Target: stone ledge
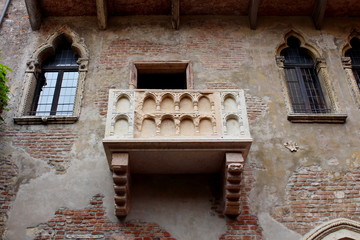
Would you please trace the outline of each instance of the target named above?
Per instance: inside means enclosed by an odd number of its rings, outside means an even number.
[[[131,173],[142,174],[202,174],[215,173],[221,171],[224,161],[225,153],[241,153],[245,161],[248,154],[252,142],[252,138],[246,139],[223,139],[219,138],[209,139],[193,139],[189,138],[177,139],[166,138],[162,139],[153,138],[149,139],[124,139],[120,140],[114,139],[104,139],[103,144],[110,168],[111,168],[112,153],[127,153],[131,162]]]
[[[334,113],[324,114],[299,114],[291,113],[290,115],[289,113],[287,119],[292,122],[295,123],[326,123],[339,124],[343,124],[345,123],[347,118],[347,114],[338,114]]]
[[[20,125],[34,125],[45,124],[43,125],[50,124],[71,124],[77,122],[77,121],[79,117],[77,116],[24,116],[20,117],[15,117],[14,119],[14,123]]]

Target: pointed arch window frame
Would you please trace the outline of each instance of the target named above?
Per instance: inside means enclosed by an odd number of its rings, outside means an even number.
[[[20,101],[19,110],[14,118],[14,122],[20,125],[43,124],[68,124],[75,123],[78,119],[80,115],[81,105],[81,101],[83,96],[84,84],[88,70],[89,56],[89,51],[85,44],[83,39],[81,38],[67,26],[63,26],[49,37],[42,45],[35,50],[31,57],[27,62],[27,66],[24,77],[24,84],[22,96]],[[31,109],[37,84],[40,78],[42,69],[41,64],[47,57],[54,54],[59,40],[60,36],[64,36],[71,44],[71,49],[79,55],[77,62],[79,66],[78,69],[78,79],[73,111],[72,115],[61,115],[35,116],[30,114]]]
[[[358,239],[360,235],[360,222],[345,218],[337,218],[321,224],[316,227],[306,234],[305,234],[301,240],[321,240],[342,239]]]
[[[280,74],[282,81],[283,90],[285,97],[285,102],[288,110],[287,119],[288,120],[293,123],[345,123],[347,118],[347,114],[340,111],[338,103],[336,98],[334,89],[327,70],[326,62],[325,58],[321,57],[320,52],[309,44],[305,40],[302,36],[294,31],[289,31],[284,37],[283,43],[279,45],[277,49],[275,58]],[[287,85],[287,79],[285,73],[285,57],[280,54],[282,50],[288,47],[287,40],[290,36],[293,36],[300,40],[300,48],[306,49],[310,54],[313,59],[314,63],[315,72],[317,76],[320,83],[326,104],[329,110],[327,113],[298,113],[294,112],[291,101],[289,89]]]
[[[360,87],[354,74],[354,67],[351,60],[351,57],[346,56],[347,51],[351,49],[352,47],[350,43],[350,42],[353,38],[357,38],[360,39],[360,32],[353,30],[351,34],[349,36],[344,47],[343,48],[341,54],[341,58],[342,64],[346,74],[348,84],[350,88],[352,97],[353,97],[355,103],[360,110]],[[358,68],[357,68],[360,74],[360,67]]]

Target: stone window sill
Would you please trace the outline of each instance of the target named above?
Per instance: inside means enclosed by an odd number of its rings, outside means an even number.
[[[26,125],[53,124],[70,124],[74,123],[78,120],[78,116],[23,116],[21,117],[15,117],[14,120],[15,123],[21,125]]]
[[[343,124],[345,123],[347,118],[347,114],[339,114],[335,113],[323,114],[299,114],[291,113],[290,115],[289,113],[287,119],[292,122],[295,123],[326,123],[339,124]]]

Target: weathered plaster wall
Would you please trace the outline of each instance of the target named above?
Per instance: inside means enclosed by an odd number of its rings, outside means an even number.
[[[169,17],[126,17],[110,18],[109,29],[100,32],[96,26],[96,19],[91,17],[75,18],[46,18],[41,29],[35,32],[30,30],[23,1],[18,0],[13,2],[0,30],[0,49],[3,62],[14,70],[9,74],[11,93],[10,111],[5,114],[5,123],[0,125],[1,175],[1,232],[5,230],[4,238],[9,240],[46,238],[46,233],[52,234],[63,229],[56,229],[55,219],[61,218],[60,224],[66,232],[60,236],[81,233],[83,237],[96,230],[99,236],[118,239],[156,237],[184,240],[201,239],[297,239],[322,222],[339,217],[346,217],[360,221],[359,169],[360,165],[359,144],[359,131],[360,111],[352,96],[341,62],[341,51],[352,28],[360,28],[358,19],[326,19],[323,31],[315,30],[310,18],[260,18],[257,31],[249,30],[247,18],[231,17],[182,17],[180,31],[172,31]],[[228,219],[217,213],[219,192],[213,190],[215,184],[205,176],[139,176],[135,178],[132,193],[133,208],[127,218],[119,222],[113,214],[113,192],[111,174],[108,168],[101,141],[104,135],[108,88],[129,88],[130,63],[136,60],[191,60],[193,65],[194,89],[201,89],[211,86],[232,86],[246,90],[251,131],[254,141],[247,161],[243,184],[243,213],[236,219]],[[90,51],[90,62],[79,121],[75,124],[61,125],[20,126],[12,122],[20,100],[26,63],[32,53],[46,38],[63,25],[67,25],[83,38]],[[285,85],[275,61],[275,53],[289,29],[297,31],[326,59],[327,68],[340,110],[348,115],[347,124],[294,124],[287,120],[286,96],[283,91]],[[149,224],[160,231],[160,236],[146,236],[146,231],[137,229]],[[294,141],[301,147],[297,152],[291,152],[282,145],[288,141]],[[83,215],[93,204],[103,215]],[[99,222],[93,222],[85,217],[99,216]],[[139,220],[137,227],[130,225]],[[104,226],[102,221],[112,226]],[[93,198],[96,203],[89,202]]]

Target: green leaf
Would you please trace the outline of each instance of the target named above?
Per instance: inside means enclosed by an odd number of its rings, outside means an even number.
[[[0,64],[0,110],[8,110],[7,105],[8,105],[9,97],[8,95],[10,91],[9,88],[6,83],[8,82],[6,75],[9,71],[12,71],[12,69],[5,65],[1,63]],[[5,120],[0,116],[0,122]]]

